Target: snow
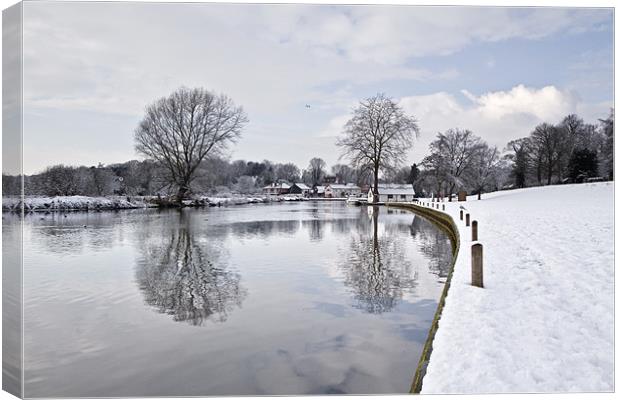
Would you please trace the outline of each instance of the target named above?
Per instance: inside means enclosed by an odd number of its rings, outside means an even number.
[[[423,381],[422,393],[583,392],[614,391],[614,224],[613,183],[551,186],[498,192],[483,195],[482,201],[471,195],[466,202],[445,202],[447,212],[452,216],[460,231],[461,245],[450,287],[434,341],[428,369]],[[459,206],[463,206],[479,224],[479,241],[484,247],[484,288],[471,287],[471,231],[459,217]]]
[[[115,209],[123,209],[153,207],[154,205],[143,197],[130,197],[124,196],[102,197],[73,196],[40,197],[38,196],[26,196],[24,200],[24,208],[25,212],[32,211],[82,210]],[[18,211],[20,207],[21,202],[19,197],[3,197],[2,202],[3,211]]]
[[[54,197],[34,196],[26,196],[24,203],[25,212],[36,211],[82,210],[127,209],[153,207],[157,206],[154,201],[157,197],[119,196],[99,197],[77,196],[58,196]],[[204,196],[197,196],[192,199],[182,201],[186,206],[225,206],[287,201],[307,201],[308,199],[298,195],[269,196],[236,195],[226,194],[228,195]],[[18,196],[13,197],[2,197],[2,211],[19,211],[21,202]]]

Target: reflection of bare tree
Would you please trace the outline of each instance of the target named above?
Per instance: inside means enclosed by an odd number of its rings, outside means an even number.
[[[186,321],[194,325],[201,325],[208,319],[223,322],[235,307],[240,307],[247,293],[240,285],[240,275],[226,270],[221,264],[220,255],[214,247],[207,244],[198,245],[189,226],[189,220],[181,215],[181,224],[173,228],[164,228],[160,242],[144,246],[143,257],[139,262],[136,274],[139,287],[143,292],[147,303],[157,308],[160,312],[172,315],[175,321]]]
[[[358,307],[369,313],[381,313],[389,311],[394,307],[402,297],[405,290],[410,290],[416,286],[417,275],[412,274],[412,265],[406,258],[403,238],[398,235],[385,234],[379,237],[378,230],[378,208],[371,213],[372,227],[372,237],[362,233],[352,237],[349,252],[341,267],[345,274],[345,284],[352,288]]]
[[[441,278],[446,278],[448,274],[452,258],[452,244],[448,236],[435,225],[431,222],[421,217],[416,215],[411,225],[411,235],[416,238],[421,252],[427,257],[429,270]]]
[[[326,222],[318,212],[318,207],[311,210],[311,219],[302,221],[302,226],[309,231],[310,241],[321,241],[323,237],[323,230],[325,222]]]
[[[226,228],[230,229],[230,233],[236,238],[265,238],[275,234],[286,235],[292,235],[299,230],[300,222],[299,220],[273,220],[271,221],[261,221],[239,222],[228,224]]]

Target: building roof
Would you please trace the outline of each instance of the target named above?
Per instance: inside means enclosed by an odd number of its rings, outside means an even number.
[[[298,187],[299,188],[303,190],[310,190],[310,186],[309,188],[306,184],[302,183],[294,183],[293,185]]]
[[[291,186],[286,183],[273,183],[264,187],[263,188],[263,189],[278,188],[285,189],[289,189],[290,187]]]
[[[317,193],[323,193],[325,190],[325,186],[316,186]]]
[[[411,188],[407,189],[401,188],[395,189],[391,188],[383,189],[379,188],[379,194],[382,195],[415,195],[415,191]]]
[[[351,190],[351,189],[356,190],[361,190],[359,189],[361,188],[356,185],[351,183],[349,184],[344,185],[342,184],[332,184],[328,185],[332,190],[336,190],[340,189]]]
[[[410,185],[388,184],[379,184],[378,187],[380,195],[415,195],[415,191],[413,189]],[[368,190],[372,190],[372,186],[371,188]]]

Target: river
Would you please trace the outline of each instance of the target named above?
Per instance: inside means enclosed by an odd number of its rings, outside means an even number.
[[[24,225],[24,354],[25,397],[168,396],[361,393],[383,394],[408,392],[447,274],[452,254],[449,237],[427,220],[408,211],[378,207],[353,207],[340,202],[297,202],[202,209],[27,214]],[[4,213],[4,235],[15,234],[16,217]]]

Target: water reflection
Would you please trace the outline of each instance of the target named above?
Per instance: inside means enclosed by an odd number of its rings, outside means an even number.
[[[448,275],[452,258],[452,243],[445,233],[444,233],[429,221],[418,216],[415,216],[410,231],[412,237],[417,240],[419,250],[428,257],[428,269],[439,277],[445,279]]]
[[[412,264],[407,258],[402,237],[393,234],[393,231],[386,230],[380,239],[378,229],[379,209],[375,207],[369,207],[372,233],[368,235],[368,230],[359,232],[351,237],[349,250],[341,264],[345,277],[345,284],[351,288],[356,302],[356,307],[373,314],[378,314],[391,311],[402,297],[404,291],[415,289],[418,272],[412,272]]]
[[[83,213],[27,216],[24,231],[24,321],[24,366],[27,397],[113,397],[252,395],[340,393],[407,393],[443,286],[431,268],[450,258],[450,241],[422,218],[381,207],[378,215],[373,208],[347,206],[342,203],[302,202],[289,204],[186,210],[140,210],[115,213]]]
[[[142,255],[137,265],[136,276],[140,289],[144,294],[146,303],[156,308],[159,312],[171,315],[175,321],[185,321],[193,325],[201,325],[207,320],[223,322],[234,308],[240,307],[247,293],[240,284],[241,275],[227,270],[222,250],[210,241],[199,239],[200,235],[193,231],[191,221],[184,212],[179,212],[179,224],[170,226],[168,223],[161,225],[162,231],[156,240],[152,240],[144,245]]]

